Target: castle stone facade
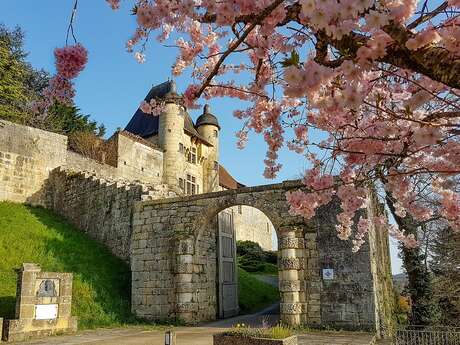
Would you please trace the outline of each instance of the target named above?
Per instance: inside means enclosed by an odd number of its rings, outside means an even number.
[[[244,186],[235,180],[219,162],[219,136],[221,128],[216,117],[212,114],[208,105],[204,107],[203,112],[194,123],[177,93],[174,82],[169,81],[152,87],[145,99],[146,103],[153,99],[165,102],[164,112],[157,117],[145,113],[139,108],[128,124],[125,130],[159,147],[163,152],[162,182],[173,188],[175,187],[179,194],[186,195],[191,195],[238,188]],[[232,215],[237,240],[248,240],[259,243],[264,250],[276,250],[273,239],[275,235],[273,226],[268,218],[262,212],[247,206],[225,210]]]

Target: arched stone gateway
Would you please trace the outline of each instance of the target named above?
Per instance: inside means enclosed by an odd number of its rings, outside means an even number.
[[[309,221],[289,214],[285,195],[287,191],[301,187],[300,181],[287,181],[280,184],[251,187],[184,197],[140,202],[135,207],[131,248],[132,284],[132,310],[137,316],[149,319],[179,318],[189,323],[197,323],[215,319],[217,314],[217,293],[216,285],[217,251],[216,245],[217,213],[229,207],[239,205],[253,206],[263,212],[272,222],[277,232],[279,247],[279,270],[281,302],[281,318],[283,322],[293,325],[301,324],[356,329],[376,330],[385,333],[391,326],[392,289],[387,235],[384,229],[372,228],[367,242],[358,253],[352,254],[350,243],[337,238],[335,229],[336,217],[341,208],[336,201],[320,208],[314,218]],[[372,201],[363,212],[368,217],[383,211],[373,197]]]

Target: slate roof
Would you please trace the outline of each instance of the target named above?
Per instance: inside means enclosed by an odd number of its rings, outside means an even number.
[[[210,109],[208,104],[207,103],[204,107],[203,114],[199,116],[196,122],[196,127],[198,127],[202,125],[212,125],[217,126],[219,130],[221,129],[217,119],[217,117],[210,113]]]
[[[153,135],[158,134],[159,124],[159,117],[144,113],[139,107],[125,128],[125,130],[140,137],[144,138],[149,137]],[[170,80],[161,84],[152,87],[147,95],[144,99],[147,103],[154,98],[164,98],[167,93],[171,90],[172,84]]]
[[[147,138],[158,134],[159,130],[159,116],[154,116],[144,113],[139,107],[125,128],[126,131],[143,138]],[[172,81],[168,81],[152,87],[152,88],[144,99],[147,103],[154,98],[157,99],[162,99],[175,87]],[[187,111],[184,111],[182,115],[184,116],[184,130],[189,134],[198,138],[209,146],[213,146],[208,141],[199,134],[195,128],[193,121]]]

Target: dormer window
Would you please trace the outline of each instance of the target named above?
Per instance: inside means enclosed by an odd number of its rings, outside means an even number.
[[[214,137],[217,138],[218,136],[218,131],[216,130],[214,130]]]

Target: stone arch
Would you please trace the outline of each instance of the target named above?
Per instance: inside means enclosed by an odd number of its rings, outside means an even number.
[[[245,189],[236,193],[232,193],[208,200],[207,205],[203,205],[201,216],[195,220],[192,227],[194,231],[189,240],[193,237],[194,255],[195,262],[200,265],[205,265],[209,277],[202,277],[204,285],[212,276],[216,276],[217,259],[215,253],[216,234],[211,234],[209,229],[217,229],[217,224],[212,224],[219,212],[234,206],[243,205],[252,207],[264,213],[273,225],[278,239],[278,247],[280,255],[279,264],[280,293],[281,307],[281,319],[288,324],[300,324],[306,298],[300,295],[305,294],[304,287],[301,282],[306,276],[305,271],[307,264],[304,253],[305,249],[305,233],[315,228],[312,223],[306,224],[304,219],[289,214],[285,196],[286,188],[279,190],[275,188],[281,185],[272,185]],[[216,285],[214,281],[207,289],[206,296],[212,296],[210,301],[199,301],[203,303],[209,302],[209,309],[215,314],[217,305]]]
[[[229,208],[237,206],[246,206],[254,208],[261,212],[269,219],[275,230],[276,234],[279,240],[279,231],[280,223],[279,219],[275,218],[277,221],[273,221],[273,215],[265,207],[265,210],[255,206],[249,202],[242,203],[244,202],[239,203],[232,200],[233,201],[227,201],[223,204],[216,206],[212,206],[206,209],[202,219],[197,219],[195,222],[194,227],[196,230],[193,235],[195,241],[195,245],[203,235],[203,233],[207,227],[219,213]]]
[[[276,228],[281,256],[279,267],[281,271],[280,290],[282,294],[281,311],[282,321],[289,324],[300,324],[345,327],[356,327],[365,324],[375,328],[377,313],[386,318],[385,312],[375,300],[378,294],[391,299],[391,291],[381,287],[380,279],[383,273],[391,272],[388,267],[376,271],[377,256],[384,256],[388,251],[388,241],[379,241],[379,237],[384,236],[384,230],[373,231],[369,238],[371,244],[366,244],[359,253],[352,255],[349,242],[343,242],[337,238],[335,228],[336,216],[341,209],[335,200],[320,208],[310,221],[289,214],[285,196],[286,192],[303,186],[299,180],[279,184],[245,188],[183,197],[139,202],[136,206],[132,222],[133,226],[131,249],[132,287],[132,309],[138,316],[149,319],[179,318],[189,323],[202,322],[214,318],[216,301],[208,297],[210,289],[215,290],[215,274],[205,263],[213,258],[209,255],[200,255],[200,241],[214,242],[204,232],[209,222],[220,210],[241,204],[254,207],[265,213]],[[334,281],[325,281],[320,274],[327,268],[334,269]],[[371,215],[375,207],[374,203],[365,212]],[[384,247],[381,251],[375,250],[378,242]],[[209,254],[216,250],[209,244]],[[211,279],[204,279],[207,274]]]
[[[269,185],[254,187],[248,187],[237,190],[232,190],[216,193],[208,193],[209,197],[214,194],[217,196],[211,200],[207,200],[207,204],[203,209],[200,219],[195,220],[193,228],[196,230],[193,235],[196,239],[200,237],[200,232],[207,223],[220,212],[230,207],[241,205],[247,206],[255,208],[264,213],[274,226],[278,238],[280,238],[280,233],[282,228],[288,226],[305,224],[305,220],[298,216],[294,216],[289,213],[285,195],[287,191],[301,187],[303,185],[298,181],[287,181],[280,184]],[[218,198],[218,194],[224,194]],[[310,228],[313,225],[309,224]]]
[[[278,237],[280,222],[273,223],[273,213],[270,213],[270,209],[266,207],[262,209],[253,205],[255,204],[246,198],[237,198],[232,197],[222,199],[216,202],[212,202],[210,206],[203,209],[203,214],[199,219],[195,220],[193,228],[196,230],[193,235],[194,249],[194,263],[203,268],[203,274],[195,277],[199,284],[205,287],[206,291],[202,294],[209,299],[203,298],[200,302],[202,308],[204,303],[209,305],[205,309],[211,312],[207,315],[198,310],[199,317],[208,318],[219,314],[219,306],[223,307],[219,302],[219,288],[218,273],[219,269],[218,250],[218,225],[217,218],[220,212],[224,211],[232,207],[242,205],[254,208],[261,212],[266,216],[273,226]]]

